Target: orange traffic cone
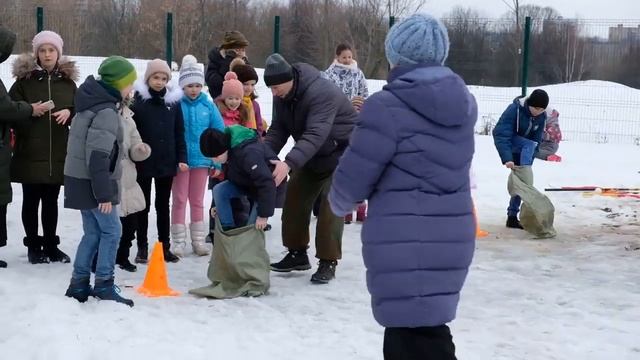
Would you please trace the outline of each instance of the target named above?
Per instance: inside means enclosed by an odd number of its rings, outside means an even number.
[[[137,289],[138,292],[143,295],[149,297],[172,296],[178,296],[180,293],[171,289],[168,284],[168,281],[163,252],[162,242],[156,242],[151,257],[146,275],[142,286]]]
[[[473,212],[476,223],[476,238],[482,238],[488,236],[489,233],[488,232],[481,229],[479,223],[475,206],[474,205]]]

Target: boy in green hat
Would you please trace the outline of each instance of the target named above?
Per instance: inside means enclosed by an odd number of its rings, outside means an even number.
[[[118,183],[122,172],[121,165],[123,142],[123,133],[119,110],[123,101],[131,91],[137,75],[132,64],[124,58],[117,56],[111,56],[103,61],[98,69],[99,79],[89,76],[77,91],[75,100],[76,114],[71,126],[64,171],[65,207],[80,210],[82,217],[84,233],[77,250],[70,284],[65,295],[83,302],[91,295],[102,300],[110,300],[133,306],[133,301],[120,296],[114,283],[115,256],[120,239],[121,225],[115,206],[119,203],[120,196]],[[90,285],[91,262],[98,252],[94,290]]]

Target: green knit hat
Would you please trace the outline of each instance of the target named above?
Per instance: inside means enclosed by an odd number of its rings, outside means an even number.
[[[118,90],[122,90],[135,82],[137,75],[134,67],[126,58],[119,56],[110,56],[101,63],[98,72],[102,81]]]

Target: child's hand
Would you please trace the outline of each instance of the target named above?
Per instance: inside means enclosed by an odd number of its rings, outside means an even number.
[[[210,177],[214,178],[218,178],[221,174],[222,172],[218,169],[213,169],[213,170],[210,175]]]
[[[111,202],[107,202],[105,203],[100,203],[98,207],[99,211],[104,214],[110,214],[112,210],[112,206]]]
[[[268,218],[257,217],[255,227],[259,230],[264,230],[267,225]]]
[[[178,166],[180,171],[183,172],[188,171],[189,169],[188,165],[185,163],[179,163]]]
[[[504,165],[509,169],[513,169],[515,167],[515,163],[511,161],[504,163]]]
[[[51,114],[56,118],[55,120],[57,124],[61,125],[65,125],[67,122],[69,118],[71,113],[68,109],[64,109]]]

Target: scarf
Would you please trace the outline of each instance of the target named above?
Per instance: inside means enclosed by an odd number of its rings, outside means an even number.
[[[243,98],[243,102],[247,111],[247,122],[246,127],[254,129],[257,129],[257,125],[255,113],[252,100],[250,96],[244,96]]]

